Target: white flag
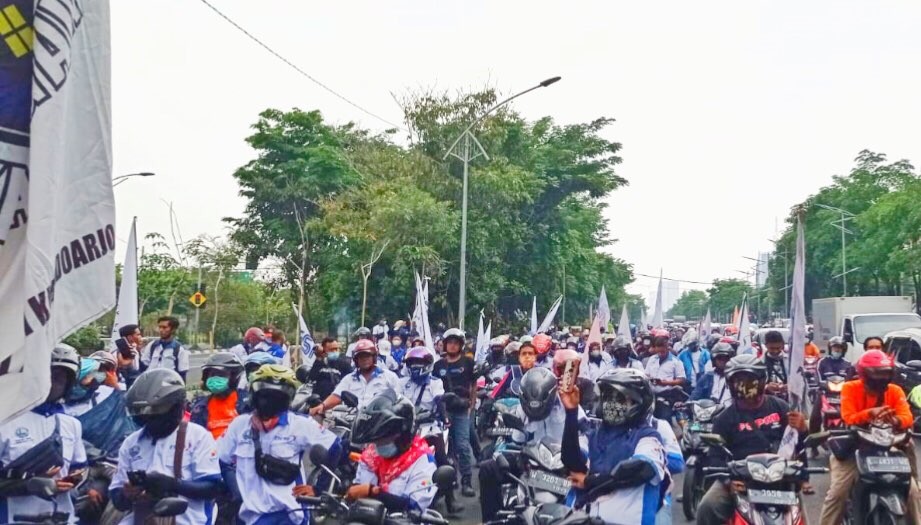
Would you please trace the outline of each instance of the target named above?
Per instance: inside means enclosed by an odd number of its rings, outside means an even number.
[[[113,341],[119,338],[119,329],[123,326],[131,324],[138,325],[138,264],[137,255],[136,216],[132,222],[122,273],[122,279],[119,291],[111,337]]]
[[[302,354],[305,359],[311,359],[314,354],[315,346],[316,346],[309,329],[300,311],[292,301],[292,308],[298,320]],[[301,364],[307,364],[309,363],[305,360]],[[308,362],[312,365],[312,360]]]
[[[586,342],[585,348],[581,355],[580,376],[584,377],[588,377],[589,367],[589,350],[592,344],[595,343],[601,344],[601,329],[600,316],[595,315]]]
[[[598,305],[598,314],[600,317],[600,324],[603,332],[607,332],[609,329],[609,325],[611,318],[611,313],[605,291],[604,285],[603,285],[600,293]]]
[[[739,354],[743,354],[752,353],[752,343],[749,319],[749,309],[747,295],[746,293],[743,297],[742,306],[740,313],[739,330],[738,336],[739,344]]]
[[[806,338],[805,301],[805,242],[803,226],[798,218],[797,225],[796,251],[792,285],[790,340],[788,390],[794,407],[805,407],[805,381],[803,375],[803,363]]]
[[[702,343],[706,341],[709,337],[712,331],[712,324],[711,313],[709,307],[708,308],[706,315],[701,326],[700,335]]]
[[[416,289],[416,308],[413,315],[413,321],[416,325],[416,329],[419,335],[423,340],[427,349],[434,353],[434,346],[433,335],[430,328],[428,317],[428,308],[427,285],[417,272],[415,275]],[[434,356],[438,361],[438,355]]]
[[[488,343],[485,338],[484,321],[483,313],[481,310],[479,317],[478,329],[476,341],[475,353],[474,358],[476,363],[482,363],[486,358],[486,347],[488,347]]]
[[[618,327],[617,334],[619,336],[626,336],[629,340],[631,337],[631,333],[629,323],[629,319],[627,307],[627,303],[623,305],[622,313]]]
[[[639,325],[638,331],[642,331],[644,332],[648,330],[648,324],[647,319],[646,312],[644,308],[641,308],[640,324]]]
[[[109,1],[88,2],[41,2],[42,16],[33,16],[34,1],[20,0],[4,2],[2,19],[4,24],[0,72],[0,332],[5,340],[0,350],[0,392],[8,393],[0,399],[0,423],[44,401],[50,388],[50,354],[55,343],[112,308],[115,302],[114,256],[115,242],[111,136]]]
[[[651,322],[652,328],[664,328],[663,296],[663,281],[660,273],[660,279],[658,284],[655,308]]]
[[[491,320],[488,324],[484,334],[484,357],[489,351],[489,343],[492,339],[491,334]]]
[[[536,301],[536,295],[533,299],[531,315],[530,322],[530,335],[536,335],[538,328],[537,308]]]
[[[539,326],[536,333],[546,333],[550,328],[553,322],[554,322],[555,316],[563,300],[562,294],[554,303]]]

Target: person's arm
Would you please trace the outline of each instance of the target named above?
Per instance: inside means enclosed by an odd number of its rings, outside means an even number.
[[[910,429],[913,425],[914,419],[912,415],[910,406],[901,387],[894,385],[890,385],[886,394],[886,404],[894,410],[895,416],[899,421],[901,429]]]
[[[872,408],[861,410],[859,407],[859,400],[864,396],[863,385],[861,381],[852,381],[844,384],[841,393],[841,402],[840,406],[842,420],[848,425],[865,425],[869,423],[875,414],[879,412],[876,408]]]
[[[571,472],[585,473],[589,471],[586,459],[582,453],[579,441],[579,410],[580,392],[578,388],[573,388],[571,392],[559,394],[565,410],[565,416],[561,448],[561,459],[565,467]]]

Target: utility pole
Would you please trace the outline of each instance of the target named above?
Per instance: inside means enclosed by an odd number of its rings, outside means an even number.
[[[566,317],[565,315],[566,309],[565,311],[566,305],[566,266],[564,262],[562,265],[563,276],[562,285],[562,292],[563,298],[561,306],[562,311],[561,314],[561,324],[565,325],[565,321]]]
[[[847,297],[847,274],[860,269],[860,268],[847,269],[846,252],[846,235],[855,233],[846,227],[847,221],[853,220],[855,215],[845,210],[838,208],[821,204],[816,204],[817,206],[840,214],[840,218],[829,223],[841,231],[841,244],[842,272],[838,275],[832,277],[835,278],[842,277],[842,285],[843,297]]]
[[[195,331],[196,337],[199,332],[200,306],[195,308]],[[196,292],[201,292],[202,276],[202,268],[199,264]]]

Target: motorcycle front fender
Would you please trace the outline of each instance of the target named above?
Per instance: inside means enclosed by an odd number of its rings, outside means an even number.
[[[906,516],[906,506],[904,501],[902,495],[894,491],[885,491],[883,492],[871,492],[869,495],[868,508],[871,513],[881,506],[888,510],[889,513],[895,516]]]
[[[694,455],[689,455],[685,461],[686,468],[689,469],[693,468],[697,465],[699,461],[698,456]]]

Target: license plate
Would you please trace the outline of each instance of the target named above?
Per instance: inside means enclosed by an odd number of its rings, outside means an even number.
[[[548,491],[560,495],[567,495],[571,488],[571,483],[568,479],[557,476],[541,471],[530,471],[527,475],[525,480],[527,484],[537,490]]]
[[[690,425],[689,430],[697,432],[708,433],[712,431],[713,425],[712,423],[699,423],[695,422]]]
[[[793,491],[767,490],[759,489],[748,489],[748,499],[752,504],[779,505],[792,506],[798,503],[796,495]]]
[[[497,437],[508,437],[512,435],[513,429],[507,428],[491,428],[486,430],[486,436]]]
[[[839,405],[841,404],[841,400],[838,398],[829,398],[828,401],[830,405]]]
[[[867,468],[872,472],[883,473],[911,473],[910,464],[908,458],[902,457],[868,456],[866,459]]]

